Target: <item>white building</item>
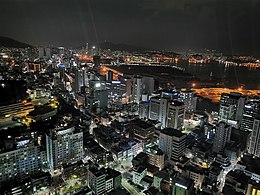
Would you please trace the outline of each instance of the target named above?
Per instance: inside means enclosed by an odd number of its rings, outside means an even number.
[[[186,134],[185,134],[178,130],[170,128],[166,128],[161,131],[159,138],[159,148],[167,155],[170,160],[170,162],[173,161],[177,161],[183,156],[186,146]]]
[[[44,156],[40,150],[40,146],[37,146],[32,143],[31,144],[29,140],[25,140],[17,142],[17,148],[14,150],[7,152],[1,153],[0,156],[0,182],[11,180],[17,178],[22,179],[29,176],[30,175],[36,174],[41,171],[42,166],[46,159],[42,159]]]
[[[51,170],[55,170],[61,168],[62,165],[65,164],[76,162],[83,159],[83,132],[76,132],[75,127],[70,127],[66,129],[54,130],[53,130],[48,134],[46,134],[47,159],[49,166]]]
[[[245,103],[245,97],[242,96],[242,94],[233,92],[229,93],[231,94],[223,93],[222,93],[220,101],[219,122],[220,121],[222,121],[227,123],[235,127],[239,127],[241,124],[243,115],[243,111]]]
[[[260,118],[255,118],[253,124],[252,132],[251,135],[249,145],[248,152],[253,155],[259,157],[260,157]]]
[[[147,168],[140,166],[133,169],[133,183],[138,184],[140,184],[141,180],[147,175]]]
[[[176,101],[170,101],[169,103],[168,101],[167,118],[167,127],[172,128],[180,130],[183,126],[185,115],[185,107],[184,103]]]
[[[194,92],[195,91],[191,90],[182,89],[180,92],[178,100],[179,101],[184,103],[186,111],[188,112],[192,112],[196,110],[196,107],[197,97],[194,96]]]
[[[150,99],[149,112],[149,119],[154,120],[160,121],[162,126],[162,128],[164,128],[166,127],[167,111],[168,103],[168,99],[157,96],[158,97],[153,97]]]

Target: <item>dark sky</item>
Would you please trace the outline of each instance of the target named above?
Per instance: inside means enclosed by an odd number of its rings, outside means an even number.
[[[152,48],[167,49],[172,49],[176,51],[181,51],[189,49],[200,49],[207,48],[232,53],[260,54],[260,0],[0,0],[0,16],[1,20],[0,35],[9,37],[35,45],[46,45],[51,44],[69,46],[76,46],[84,44],[86,42],[102,42],[106,40],[117,43],[124,43]]]

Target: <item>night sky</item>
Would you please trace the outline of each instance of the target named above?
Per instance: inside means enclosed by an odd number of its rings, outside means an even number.
[[[116,43],[123,43],[151,48],[166,49],[171,49],[177,51],[183,51],[189,49],[199,50],[205,48],[214,49],[228,53],[239,53],[260,55],[260,0],[0,0],[0,15],[1,19],[0,36],[5,36],[34,45],[47,45],[52,44],[56,46],[80,46],[87,42],[94,43],[108,41]]]

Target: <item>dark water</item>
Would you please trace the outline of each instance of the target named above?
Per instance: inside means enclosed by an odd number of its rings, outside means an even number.
[[[225,64],[221,64],[217,62],[214,62],[202,64],[188,64],[190,63],[186,61],[182,61],[177,64],[174,64],[185,69],[185,72],[192,74],[201,80],[206,81],[204,82],[210,81],[223,82],[225,87],[233,88],[237,88],[243,84],[245,89],[260,89],[260,68],[251,69],[246,67],[230,66],[225,66]]]

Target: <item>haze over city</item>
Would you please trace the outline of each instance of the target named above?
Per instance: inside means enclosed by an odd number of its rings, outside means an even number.
[[[59,46],[80,46],[87,42],[94,43],[108,41],[118,43],[123,43],[155,49],[159,49],[179,51],[184,51],[191,49],[198,51],[205,48],[217,50],[224,53],[231,54],[242,54],[259,55],[260,47],[260,39],[258,35],[260,32],[259,22],[260,16],[260,2],[256,0],[251,0],[247,1],[241,0],[205,0],[166,0],[158,1],[136,0],[128,1],[114,0],[110,1],[104,0],[77,0],[73,1],[67,0],[42,0],[38,1],[28,0],[1,0],[0,17],[3,18],[1,24],[0,35],[9,37],[37,46],[41,45],[44,46],[52,45]]]

